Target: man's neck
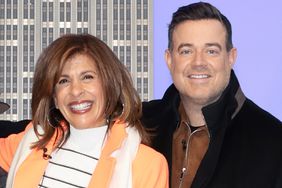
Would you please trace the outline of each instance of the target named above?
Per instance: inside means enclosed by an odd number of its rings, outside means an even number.
[[[193,103],[192,103],[187,100],[182,100],[183,106],[187,116],[189,120],[189,124],[195,127],[199,127],[205,125],[206,125],[206,123],[202,112],[202,108],[203,106]]]

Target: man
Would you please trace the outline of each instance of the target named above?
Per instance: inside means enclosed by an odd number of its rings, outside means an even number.
[[[13,133],[17,133],[23,131],[26,126],[30,121],[31,120],[24,120],[16,122],[0,120],[0,138],[5,137]],[[0,169],[0,188],[4,188],[6,184],[7,173],[1,168]],[[0,114],[3,113],[11,107],[7,104],[3,102],[0,102]]]
[[[227,18],[211,4],[200,2],[181,7],[174,13],[169,28],[169,43],[165,55],[166,62],[171,74],[174,83],[167,90],[162,99],[143,103],[143,124],[152,130],[154,137],[151,145],[166,156],[170,169],[171,187],[196,188],[255,188],[282,187],[282,125],[280,121],[245,97],[241,89],[235,74],[232,68],[236,60],[237,50],[233,46],[231,25]]]

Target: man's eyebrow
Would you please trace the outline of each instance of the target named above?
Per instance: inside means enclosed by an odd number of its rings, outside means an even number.
[[[221,50],[222,50],[222,46],[218,43],[214,42],[215,43],[206,43],[205,45],[206,47],[210,47],[214,46],[220,49]],[[179,51],[181,48],[186,47],[191,47],[194,45],[190,43],[182,43],[178,46],[177,50]]]
[[[182,43],[178,46],[177,50],[179,51],[181,48],[186,47],[190,47],[194,46],[190,43]]]
[[[221,50],[222,50],[222,46],[218,43],[206,43],[205,46],[210,47],[215,46],[219,48]]]

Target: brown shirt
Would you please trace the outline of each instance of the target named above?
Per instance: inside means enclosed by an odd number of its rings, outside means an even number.
[[[201,161],[207,150],[209,143],[209,133],[206,125],[199,127],[194,129],[193,127],[189,126],[187,117],[184,109],[182,105],[180,105],[179,110],[181,118],[181,121],[173,136],[172,157],[172,177],[171,181],[172,188],[190,188],[196,173]]]

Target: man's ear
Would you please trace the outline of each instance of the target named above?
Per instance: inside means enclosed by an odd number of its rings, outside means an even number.
[[[168,68],[171,72],[172,66],[172,59],[171,61],[172,58],[171,57],[172,55],[169,49],[168,48],[165,52],[165,60]]]
[[[228,53],[229,53],[229,58],[228,56],[230,67],[232,68],[234,65],[236,61],[237,57],[237,49],[236,48],[232,48]]]

